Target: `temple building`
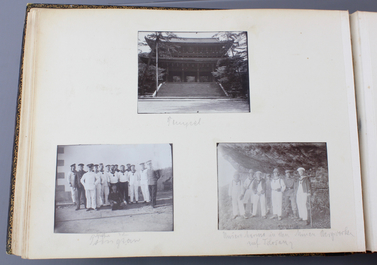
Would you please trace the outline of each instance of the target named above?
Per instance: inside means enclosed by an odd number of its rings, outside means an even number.
[[[158,97],[168,96],[197,97],[224,97],[228,96],[224,89],[220,85],[216,83],[212,73],[216,68],[218,61],[222,58],[227,57],[228,52],[234,41],[222,41],[215,38],[173,38],[168,41],[163,41],[163,51],[158,56],[158,67],[165,69],[163,82],[165,82],[155,94]],[[139,55],[144,64],[148,62],[149,57],[149,53],[143,53]],[[147,43],[153,51],[154,49],[155,41],[151,39],[146,38]],[[156,65],[156,55],[151,56],[151,64]]]

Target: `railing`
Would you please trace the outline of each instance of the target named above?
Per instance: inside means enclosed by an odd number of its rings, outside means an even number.
[[[156,97],[157,93],[158,92],[160,88],[165,82],[164,82],[160,84],[157,89],[153,94],[152,97]]]
[[[225,90],[220,82],[217,82],[217,83],[221,88],[225,94],[226,96],[230,96],[229,95]]]

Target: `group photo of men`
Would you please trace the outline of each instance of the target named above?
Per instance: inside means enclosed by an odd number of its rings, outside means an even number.
[[[325,143],[274,143],[240,144],[218,144],[219,229],[223,230],[244,229],[295,229],[318,228],[330,228],[330,212],[327,162],[327,149]]]
[[[62,146],[58,147],[55,201],[56,205],[55,224],[55,232],[61,233],[112,232],[141,231],[171,231],[173,227],[173,177],[171,152],[172,148],[170,144],[149,144],[147,145],[88,145]],[[110,226],[113,222],[116,226]]]
[[[91,163],[86,165],[87,171],[84,170],[84,164],[78,164],[78,170],[76,170],[76,164],[70,164],[71,169],[67,176],[67,181],[71,189],[72,202],[76,206],[76,210],[80,210],[83,205],[86,211],[95,210],[99,210],[107,206],[111,206],[111,210],[123,209],[127,204],[138,203],[149,203],[153,208],[156,207],[157,182],[160,177],[159,172],[153,170],[151,160],[140,163],[140,170],[136,171],[136,166],[133,164],[120,165],[118,169],[118,164],[106,165],[105,171],[103,163],[95,164]],[[141,201],[139,201],[139,193],[141,193]]]

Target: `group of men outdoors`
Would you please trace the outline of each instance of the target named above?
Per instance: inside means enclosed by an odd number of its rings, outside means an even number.
[[[285,170],[285,176],[281,176],[277,168],[273,169],[273,174],[266,174],[259,171],[255,172],[250,168],[248,176],[243,182],[241,180],[239,171],[235,173],[229,187],[229,194],[232,199],[233,216],[234,220],[238,216],[242,216],[247,219],[248,217],[247,212],[251,212],[251,218],[256,217],[258,205],[260,209],[260,214],[262,218],[267,219],[267,214],[272,213],[271,219],[276,219],[280,221],[284,217],[288,217],[291,213],[293,220],[302,221],[307,225],[310,223],[309,219],[307,202],[310,200],[310,194],[311,190],[309,177],[305,173],[305,169],[300,166],[297,170],[299,176],[295,177],[292,170]],[[289,205],[292,207],[289,211]]]
[[[112,210],[122,209],[124,204],[125,205],[139,202],[139,188],[140,186],[143,198],[143,203],[150,203],[153,208],[156,206],[157,186],[157,182],[159,175],[153,170],[151,160],[146,162],[140,163],[141,169],[136,171],[135,165],[128,164],[125,166],[121,164],[118,170],[118,164],[110,165],[106,165],[105,171],[103,163],[95,164],[87,164],[88,171],[84,171],[84,164],[79,163],[77,172],[75,163],[70,166],[71,169],[66,178],[71,190],[72,200],[76,207],[79,211],[81,202],[83,202],[87,211],[94,210],[99,210],[101,206],[111,206]]]

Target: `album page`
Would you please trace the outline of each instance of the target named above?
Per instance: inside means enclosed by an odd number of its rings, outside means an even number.
[[[349,252],[365,251],[365,243],[352,60],[348,11],[260,10],[161,10],[110,8],[87,9],[83,8],[32,8],[27,15],[33,17],[35,36],[34,67],[23,70],[33,72],[32,128],[30,132],[30,182],[27,202],[30,212],[27,224],[27,235],[23,258],[73,258],[96,257],[234,255],[293,253]]]
[[[377,217],[377,213],[375,205],[376,197],[374,190],[377,184],[375,177],[377,172],[377,167],[374,162],[377,155],[374,147],[377,143],[377,130],[376,121],[377,99],[376,89],[374,83],[376,82],[374,77],[377,73],[377,62],[376,64],[377,54],[373,48],[377,42],[377,28],[374,26],[377,21],[377,17],[376,13],[370,12],[358,12],[354,13],[350,16],[351,20],[352,40],[357,98],[357,109],[359,120],[360,151],[364,206],[366,234],[366,242],[367,250],[373,251],[377,250],[377,229],[376,225]]]

